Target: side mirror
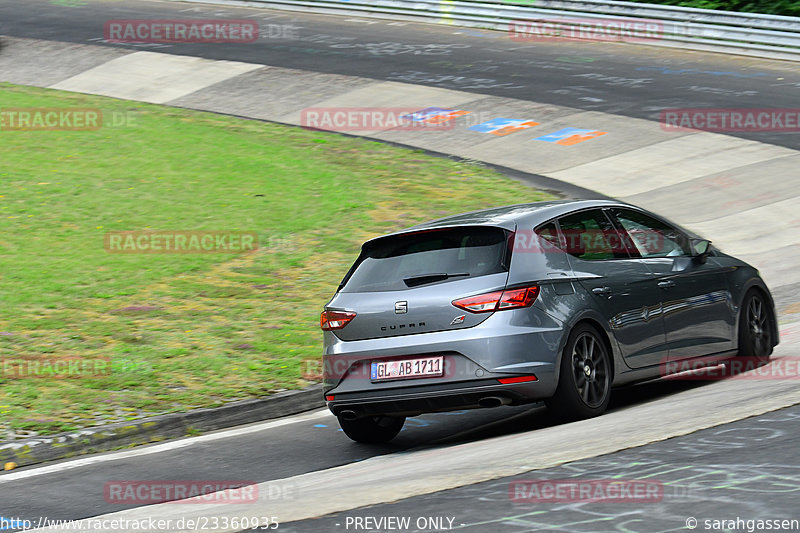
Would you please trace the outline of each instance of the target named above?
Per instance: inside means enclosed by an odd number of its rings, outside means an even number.
[[[692,255],[695,260],[696,261],[701,264],[705,264],[709,255],[711,251],[711,241],[703,239],[691,239],[690,243],[692,250]]]

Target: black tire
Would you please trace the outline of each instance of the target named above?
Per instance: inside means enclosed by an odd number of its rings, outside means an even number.
[[[401,430],[405,422],[405,417],[376,416],[372,417],[366,417],[353,420],[348,420],[338,417],[340,426],[348,437],[356,442],[372,444],[386,443],[394,438]]]
[[[749,357],[761,362],[767,362],[772,354],[774,343],[773,335],[774,327],[774,319],[768,301],[762,293],[755,289],[750,289],[745,296],[740,311],[738,338],[738,356]]]
[[[602,414],[607,408],[610,398],[612,375],[612,369],[609,351],[597,330],[587,324],[578,326],[571,332],[561,358],[559,380],[556,391],[552,398],[545,401],[547,407],[560,417],[571,420],[589,418]]]

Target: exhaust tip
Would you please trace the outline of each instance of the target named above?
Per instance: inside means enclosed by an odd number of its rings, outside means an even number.
[[[509,398],[493,396],[490,396],[479,399],[478,404],[482,407],[487,408],[491,408],[498,407],[504,405],[510,404],[512,402]]]
[[[358,414],[355,411],[351,410],[344,410],[340,412],[338,416],[345,420],[355,420],[358,418]]]

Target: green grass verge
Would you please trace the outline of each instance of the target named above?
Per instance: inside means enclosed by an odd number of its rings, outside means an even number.
[[[26,359],[49,362],[73,358],[111,361],[108,375],[85,372],[68,379],[17,377],[0,373],[0,434],[25,430],[46,434],[154,414],[215,405],[308,385],[316,376],[304,374],[304,361],[318,360],[321,349],[318,313],[353,260],[364,239],[433,218],[491,206],[547,199],[546,195],[477,165],[460,163],[366,140],[210,114],[0,83],[3,108],[54,107],[92,107],[134,119],[125,126],[88,131],[0,131],[3,155],[0,172],[0,357],[7,361]],[[105,232],[147,229],[255,231],[261,243],[258,251],[239,254],[111,254],[104,250]]]

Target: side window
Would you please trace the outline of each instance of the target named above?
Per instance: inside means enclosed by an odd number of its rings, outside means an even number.
[[[535,232],[540,238],[546,241],[555,247],[561,248],[562,247],[559,241],[558,231],[555,222],[549,222],[537,228]]]
[[[626,231],[631,242],[642,258],[655,257],[671,257],[692,255],[688,237],[678,230],[648,215],[637,211],[626,209],[615,209],[613,213],[621,226]]]
[[[629,256],[619,235],[603,212],[599,210],[590,210],[576,213],[563,217],[558,221],[561,232],[562,243],[564,243],[566,251],[573,256],[583,260],[627,259]]]

